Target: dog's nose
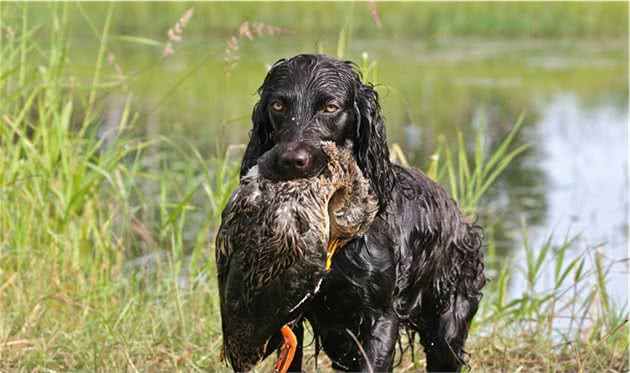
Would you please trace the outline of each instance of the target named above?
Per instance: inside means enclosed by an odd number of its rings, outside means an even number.
[[[282,168],[288,169],[292,169],[300,171],[304,170],[308,167],[310,159],[309,153],[303,148],[298,148],[298,149],[287,151],[281,154],[279,161]]]
[[[295,142],[276,145],[262,156],[258,160],[259,171],[262,176],[274,180],[289,180],[312,177],[320,173],[326,165],[327,158],[321,147],[310,144],[306,142]]]

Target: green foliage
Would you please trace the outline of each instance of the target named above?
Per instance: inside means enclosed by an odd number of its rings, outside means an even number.
[[[465,3],[449,3],[377,2],[377,8],[385,30],[398,37],[403,36],[430,38],[457,36],[512,37],[626,37],[628,24],[627,18],[628,8],[626,3],[596,2],[568,3],[556,2],[536,3],[532,2],[506,3],[485,2]],[[289,3],[257,2],[189,4],[173,2],[156,5],[136,3],[118,7],[112,20],[112,29],[120,30],[127,35],[149,35],[163,38],[165,30],[172,26],[172,16],[181,14],[193,5],[197,16],[205,21],[190,25],[193,33],[227,36],[231,34],[245,20],[256,20],[283,27],[294,26],[292,20],[299,19],[297,27],[302,34],[338,34],[346,20],[342,17],[354,6],[353,34],[362,37],[371,37],[377,30],[366,3],[334,2],[319,3],[315,2]],[[108,5],[104,3],[75,5],[71,7],[80,6],[95,19],[107,13]],[[69,26],[72,31],[84,27],[81,19],[69,19]],[[34,22],[43,22],[48,14],[44,11],[38,11]],[[46,4],[34,4],[36,8],[47,8]]]
[[[446,155],[445,163],[437,174],[437,180],[447,180],[451,194],[465,214],[472,215],[479,201],[489,188],[512,161],[516,157],[527,149],[528,145],[523,144],[511,149],[514,138],[522,125],[524,116],[522,114],[514,126],[496,149],[488,157],[484,140],[487,136],[484,123],[477,132],[472,161],[470,160],[461,131],[458,131],[458,140],[455,154],[445,145],[442,137],[442,146]],[[436,156],[435,160],[439,159],[439,149]]]

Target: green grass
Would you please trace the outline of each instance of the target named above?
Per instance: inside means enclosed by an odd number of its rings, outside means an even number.
[[[628,25],[627,17],[628,7],[624,2],[612,3],[595,2],[571,3],[554,2],[538,3],[531,2],[507,3],[479,2],[473,3],[450,3],[428,2],[423,3],[379,2],[377,6],[383,30],[397,37],[407,36],[425,38],[457,36],[510,37],[625,37]],[[194,7],[196,16],[205,21],[190,24],[191,32],[198,34],[207,34],[227,36],[233,33],[244,20],[259,21],[283,27],[292,27],[304,33],[321,34],[337,34],[345,22],[343,15],[352,9],[355,16],[353,31],[358,37],[371,37],[378,31],[366,2],[351,3],[347,2],[319,3],[314,2],[290,3],[264,2],[243,2],[238,4],[218,3],[194,4],[176,3],[150,4],[136,3],[118,7],[112,22],[113,29],[119,30],[126,35],[147,35],[161,39],[173,22],[172,17],[183,14],[186,9]],[[96,18],[106,13],[108,4],[71,5],[73,9],[83,7],[86,13]],[[37,12],[35,21],[45,21],[50,4],[38,4],[30,7],[44,11]],[[74,18],[69,20],[70,30],[79,30],[84,27],[81,19]],[[296,17],[301,21],[297,24],[293,22]],[[14,17],[19,20],[19,13]]]
[[[0,5],[0,276],[0,371],[186,371],[226,369],[219,361],[221,337],[213,253],[213,237],[223,205],[238,181],[238,160],[233,149],[206,159],[196,147],[160,137],[150,138],[137,129],[145,119],[134,114],[132,93],[124,93],[122,117],[103,134],[104,112],[101,97],[121,91],[116,77],[104,71],[112,25],[121,20],[105,8],[104,27],[94,30],[102,41],[94,58],[91,83],[87,88],[73,81],[68,68],[68,11],[75,4],[50,5],[52,30],[49,40],[35,38],[36,29],[25,6],[15,15],[17,7]],[[489,236],[487,257],[491,282],[488,286],[467,347],[473,371],[490,369],[552,371],[628,370],[628,311],[610,300],[605,278],[613,265],[591,248],[573,257],[578,240],[573,238],[557,246],[552,239],[535,248],[526,239],[515,254],[525,259],[518,263],[496,256]],[[481,130],[474,150],[467,150],[461,141],[454,149],[443,144],[429,173],[446,185],[469,215],[474,215],[485,192],[525,147],[513,143],[518,124],[499,146],[486,151]],[[520,294],[508,293],[509,281],[520,272],[526,279],[527,288]],[[399,370],[415,371],[423,359],[416,342],[416,363],[406,354]],[[377,80],[376,61],[365,59],[361,65],[371,80]],[[541,288],[541,275],[552,270],[554,283],[550,288]],[[346,32],[344,40],[352,42]]]

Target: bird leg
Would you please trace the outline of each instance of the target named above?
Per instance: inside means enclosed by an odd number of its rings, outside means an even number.
[[[327,251],[327,255],[326,264],[325,266],[326,270],[329,270],[332,264],[332,258],[337,248],[342,247],[345,243],[340,240],[336,239],[332,239],[328,244]]]
[[[295,353],[297,349],[297,338],[288,325],[284,325],[281,329],[281,332],[284,339],[284,343],[281,347],[280,352],[278,359],[275,364],[274,373],[286,373],[288,370],[294,357]]]

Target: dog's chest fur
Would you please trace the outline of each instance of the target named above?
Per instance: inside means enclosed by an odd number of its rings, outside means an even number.
[[[340,346],[346,344],[349,351],[353,349],[354,342],[345,331],[347,327],[354,335],[360,335],[364,330],[368,330],[375,314],[381,313],[392,307],[395,294],[396,275],[395,256],[400,244],[391,240],[392,235],[385,233],[392,229],[397,230],[396,222],[387,222],[377,217],[368,233],[363,237],[353,241],[343,248],[335,255],[332,267],[311,307],[308,316],[316,332],[325,339],[328,335]],[[343,351],[345,347],[333,349]],[[345,359],[338,355],[337,359]]]

